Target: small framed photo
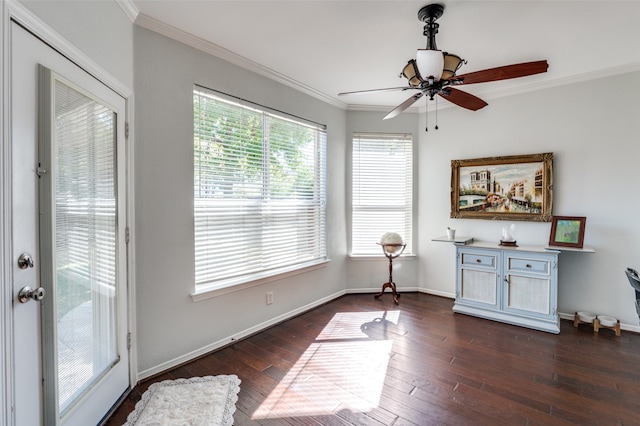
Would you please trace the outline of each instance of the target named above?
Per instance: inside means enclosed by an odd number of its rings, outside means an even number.
[[[553,216],[549,242],[549,246],[558,246],[576,248],[583,248],[584,235],[586,222],[586,217],[568,216]]]

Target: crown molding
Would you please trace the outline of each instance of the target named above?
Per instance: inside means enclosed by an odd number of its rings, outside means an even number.
[[[385,114],[391,111],[395,106],[374,105],[356,104],[349,104],[345,107],[348,111],[371,112],[384,112]],[[416,106],[412,106],[403,111],[402,114],[409,113],[418,113],[420,110],[420,108]]]
[[[612,67],[584,73],[538,82],[520,86],[510,89],[500,90],[486,93],[482,95],[485,99],[494,99],[536,91],[548,89],[596,80],[601,80],[632,72],[640,71],[640,63],[631,63],[618,66]]]
[[[229,50],[141,13],[139,13],[132,0],[116,0],[130,17],[136,15],[134,23],[139,26],[158,33],[192,47],[297,90],[331,105],[349,111],[388,112],[395,106],[352,104],[342,102],[324,93]],[[582,82],[606,78],[630,72],[640,71],[640,63],[633,63],[620,66],[535,83],[502,90],[490,91],[481,95],[485,100],[495,99]],[[402,113],[419,113],[436,109],[435,103],[430,103],[428,107],[424,105],[411,107]],[[436,108],[440,110],[456,106],[449,102],[439,102]],[[128,13],[126,8],[131,8]]]
[[[300,82],[250,60],[229,50],[179,29],[141,13],[139,13],[134,23],[141,27],[155,32],[170,38],[214,56],[292,88],[334,106],[342,109],[346,109],[346,104],[338,101],[331,97]]]
[[[532,92],[560,87],[580,83],[611,78],[620,75],[640,71],[640,62],[622,65],[584,73],[548,80],[507,89],[487,92],[479,96],[486,100],[490,100]],[[436,108],[439,110],[456,106],[449,102],[440,102]],[[421,106],[416,110],[408,112],[425,112],[426,106]],[[347,105],[347,110],[360,110],[358,106]],[[428,110],[432,111],[436,109],[435,104],[429,104]]]
[[[24,6],[17,0],[6,0],[5,3],[7,7],[9,19],[13,20],[42,41],[47,44],[88,73],[109,87],[121,96],[125,98],[130,98],[133,94],[133,90],[124,84],[90,57],[63,37],[31,11]]]
[[[117,4],[120,6],[132,23],[135,22],[136,19],[139,14],[139,10],[138,9],[133,2],[133,0],[116,0]]]

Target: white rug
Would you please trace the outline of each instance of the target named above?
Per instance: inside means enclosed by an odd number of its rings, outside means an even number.
[[[124,426],[172,426],[176,425],[203,426],[229,426],[233,424],[233,415],[236,409],[237,395],[239,391],[240,379],[235,375],[221,375],[215,376],[198,377],[187,379],[168,380],[152,384],[143,395],[141,400],[136,404],[134,411],[130,413]]]

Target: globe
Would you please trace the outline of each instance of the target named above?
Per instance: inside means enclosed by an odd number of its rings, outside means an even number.
[[[390,253],[394,253],[400,249],[403,243],[402,237],[398,233],[392,232],[384,233],[380,239],[380,245],[385,246],[386,251]]]

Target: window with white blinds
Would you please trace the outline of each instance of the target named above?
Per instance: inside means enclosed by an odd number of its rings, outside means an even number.
[[[326,261],[326,133],[323,126],[233,98],[196,86],[194,90],[194,207],[195,241],[195,281],[197,289],[204,290],[226,287],[314,265]]]
[[[381,248],[377,243],[385,232],[394,232],[400,234],[407,245],[404,254],[412,254],[413,164],[413,143],[411,134],[373,134],[355,133],[352,142],[352,229],[351,254],[356,255],[382,254]]]

